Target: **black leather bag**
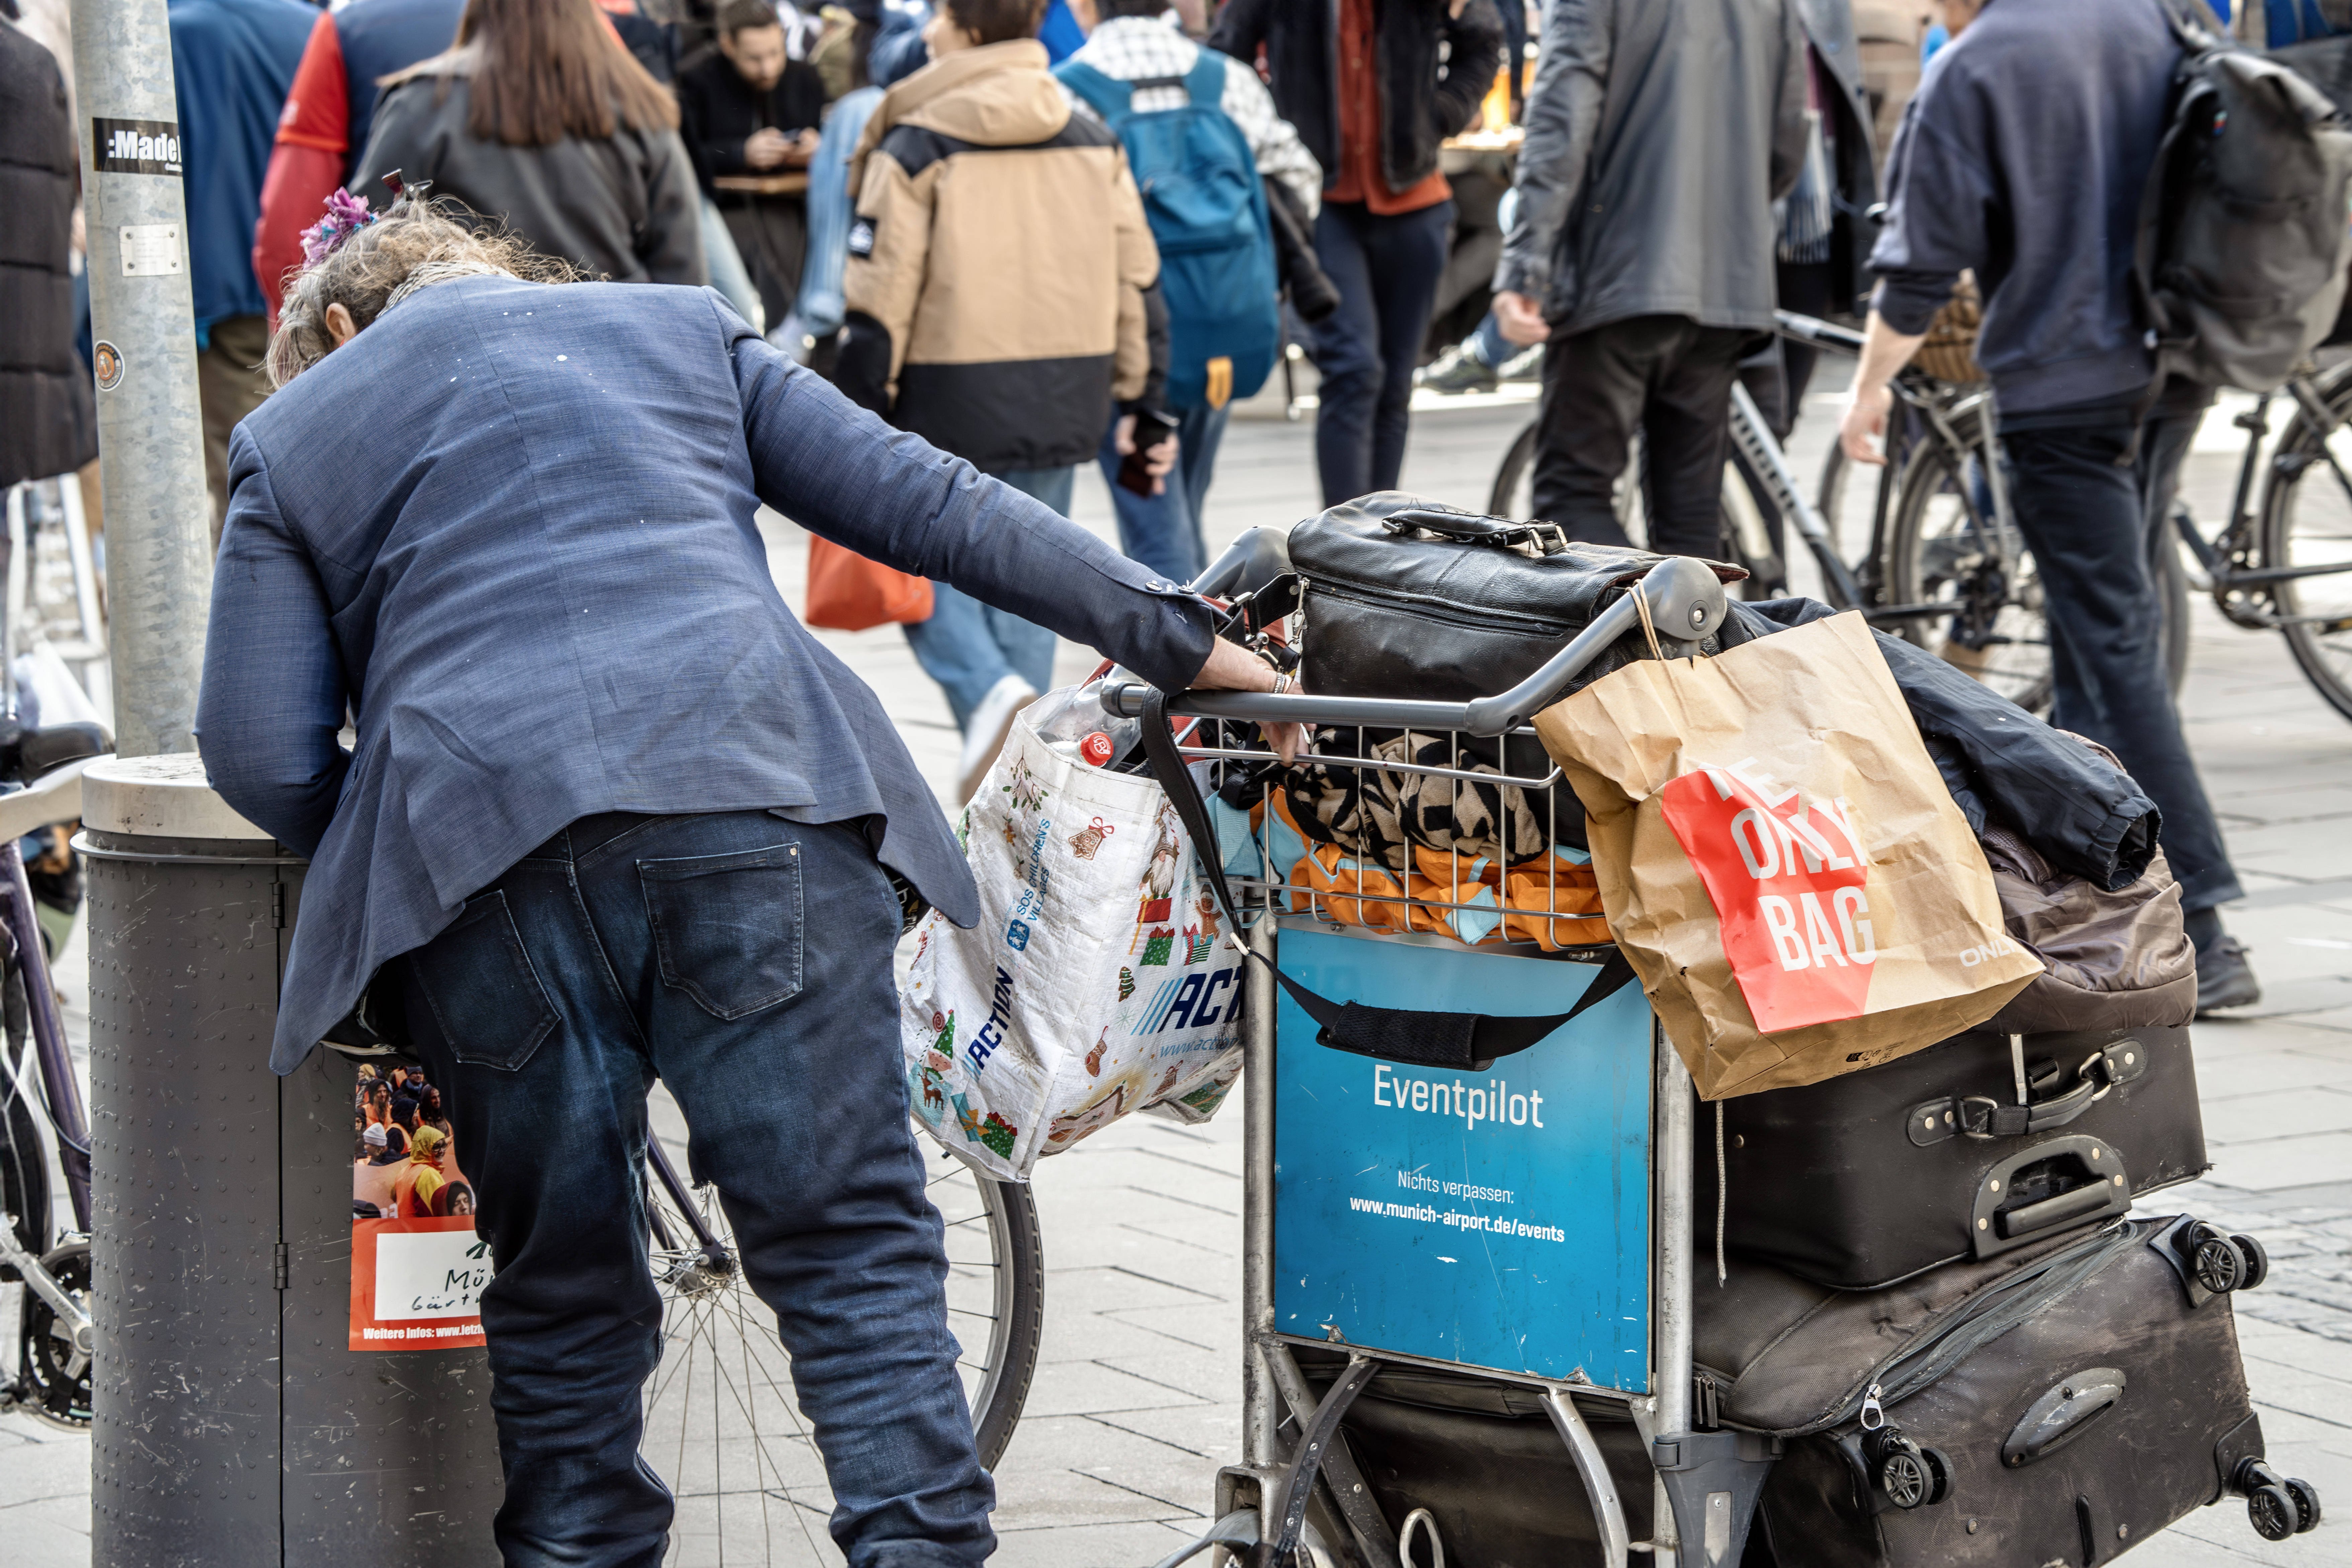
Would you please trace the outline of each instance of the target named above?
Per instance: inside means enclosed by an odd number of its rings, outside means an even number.
[[[1518,522],[1459,510],[1402,492],[1387,490],[1332,508],[1293,527],[1287,539],[1290,561],[1300,580],[1305,685],[1317,694],[1463,701],[1502,693],[1532,673],[1664,557],[1632,549],[1574,542],[1555,524]],[[1635,630],[1574,683],[1579,688],[1649,653],[1646,639]],[[1708,563],[1727,584],[1746,577],[1738,566]],[[1698,646],[1704,655],[1719,651],[1712,637]]]

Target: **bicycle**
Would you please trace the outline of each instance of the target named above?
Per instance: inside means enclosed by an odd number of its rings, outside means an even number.
[[[2283,391],[2294,408],[2264,465],[2263,458],[2272,402],[2282,394],[2265,394],[2231,423],[2248,433],[2227,525],[2210,542],[2203,538],[2186,502],[2176,504],[2170,517],[2179,540],[2189,550],[2221,615],[2242,629],[2280,631],[2302,673],[2333,709],[2352,720],[2352,582],[2330,590],[2326,581],[2352,571],[2352,453],[2339,458],[2331,442],[2352,416],[2352,361],[2321,374],[2293,377]],[[2188,584],[2175,548],[2157,552],[2173,571],[2184,626]],[[2306,491],[2305,479],[2323,468],[2335,482]]]
[[[1991,393],[1985,388],[1939,381],[1913,365],[1893,384],[1901,415],[1889,432],[1889,458],[1859,518],[1850,464],[1834,446],[1815,495],[1804,494],[1782,449],[1745,384],[1734,384],[1723,501],[1725,557],[1750,571],[1742,596],[1761,599],[1789,591],[1780,542],[1791,525],[1821,573],[1822,598],[1837,609],[1861,609],[1871,622],[1952,662],[2030,711],[2047,712],[2053,694],[2048,637],[2038,581],[2010,507],[1997,441]],[[1488,509],[1499,516],[1528,516],[1536,428],[1532,422],[1515,440],[1497,473]],[[1834,352],[1859,353],[1861,333],[1794,312],[1780,311],[1779,331]],[[1618,507],[1630,536],[1638,537],[1638,482],[1622,482]],[[1838,543],[1864,518],[1866,545],[1851,564]]]
[[[90,1425],[93,1369],[99,1349],[90,1312],[91,1149],[88,1115],[73,1067],[18,838],[73,818],[79,814],[79,774],[89,760],[111,749],[111,740],[95,724],[79,723],[19,731],[0,744],[0,929],[12,945],[0,985],[0,1278],[23,1286],[16,1329],[16,1372],[0,1390],[0,1412],[17,1409],[47,1424],[72,1431]],[[73,1221],[69,1229],[57,1226],[51,1171],[63,1179]]]
[[[766,1562],[779,1536],[803,1535],[813,1555],[823,1556],[800,1492],[824,1490],[823,1467],[792,1396],[788,1360],[737,1258],[731,1228],[713,1184],[688,1185],[657,1136],[647,1142],[646,1182],[649,1260],[664,1303],[661,1358],[644,1389],[645,1426],[639,1452],[667,1481],[678,1502],[672,1542],[692,1538],[723,1562],[738,1556]],[[961,1364],[982,1463],[993,1468],[1012,1438],[1034,1372],[1043,1332],[1043,1264],[1038,1215],[1028,1186],[986,1180],[945,1151],[933,1151],[942,1168],[927,1183],[929,1200],[941,1213],[949,1259],[947,1291],[950,1324],[966,1348]]]

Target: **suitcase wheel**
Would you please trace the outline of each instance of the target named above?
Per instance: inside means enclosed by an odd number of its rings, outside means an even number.
[[[1891,1426],[1872,1433],[1865,1439],[1865,1448],[1872,1461],[1874,1483],[1895,1507],[1907,1510],[1942,1503],[1950,1495],[1952,1469],[1949,1460],[1939,1449],[1923,1447]]]
[[[2233,1475],[2232,1487],[2247,1495],[2250,1519],[2259,1533],[2268,1540],[2277,1541],[2315,1529],[2323,1518],[2317,1489],[2300,1478],[2281,1478],[2263,1458],[2250,1457],[2241,1460]]]
[[[2233,1234],[2230,1238],[2244,1257],[2248,1265],[2247,1276],[2237,1288],[2241,1289],[2252,1289],[2261,1287],[2267,1278],[2268,1265],[2266,1250],[2257,1239],[2248,1235]]]
[[[2252,1268],[2248,1257],[2234,1239],[2209,1225],[2200,1223],[2189,1237],[2191,1270],[2198,1284],[2210,1294],[2224,1294],[2247,1285]]]
[[[1932,1484],[1927,1501],[1929,1506],[1944,1503],[1950,1496],[1953,1475],[1952,1463],[1940,1448],[1924,1446],[1921,1452],[1929,1470]],[[2315,1493],[2313,1500],[2313,1511],[2317,1512]]]
[[[2266,1541],[2282,1542],[2297,1532],[2300,1515],[2295,1500],[2284,1485],[2267,1484],[2259,1486],[2247,1494],[2249,1518],[2255,1531]]]
[[[1898,1450],[1886,1455],[1879,1466],[1877,1479],[1879,1487],[1898,1508],[1912,1510],[1926,1505],[1934,1488],[1933,1478],[1923,1455]]]

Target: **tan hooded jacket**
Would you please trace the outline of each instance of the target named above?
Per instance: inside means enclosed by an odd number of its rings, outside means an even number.
[[[849,173],[857,198],[844,279],[848,333],[837,372],[843,390],[858,402],[988,472],[1069,466],[1094,456],[1116,401],[1157,406],[1167,360],[1166,316],[1158,291],[1159,257],[1120,145],[1108,130],[1071,112],[1037,42],[1021,40],[957,51],[892,87],[867,124]]]

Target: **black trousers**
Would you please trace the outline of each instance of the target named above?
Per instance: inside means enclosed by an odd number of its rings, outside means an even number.
[[[2150,568],[2149,530],[2163,515],[2149,500],[2172,490],[2194,416],[2151,420],[2140,447],[2144,472],[2116,464],[2129,444],[2133,429],[2126,418],[2081,426],[2002,431],[2017,519],[2040,574],[2053,653],[2055,701],[2053,723],[2105,744],[2159,807],[2160,841],[2188,911],[2210,909],[2242,893],[2182,731],[2165,674],[2160,603]]]
[[[768,330],[772,331],[782,324],[797,299],[806,250],[806,208],[799,196],[751,196],[730,195],[721,197],[721,216],[760,295]]]
[[[1719,552],[1722,472],[1727,455],[1728,401],[1738,362],[1753,334],[1741,329],[1707,327],[1678,315],[1624,319],[1552,342],[1546,355],[1533,490],[1533,515],[1562,525],[1572,539],[1612,545],[1629,542],[1612,505],[1613,487],[1625,467],[1633,432],[1643,428],[1648,444],[1643,491],[1651,551],[1715,557]]]

